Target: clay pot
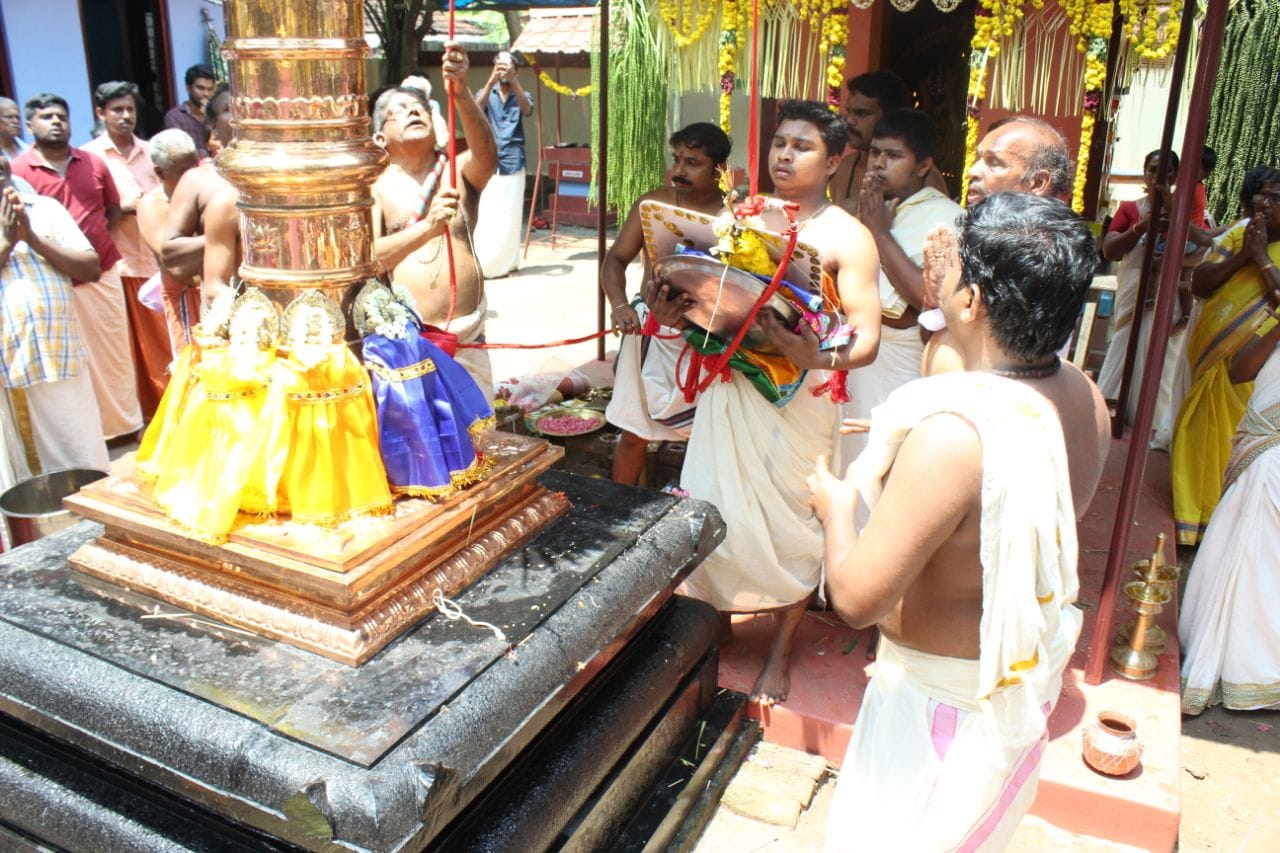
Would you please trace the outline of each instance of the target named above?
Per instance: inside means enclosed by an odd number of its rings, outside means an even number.
[[[1136,732],[1136,724],[1131,717],[1114,711],[1104,711],[1099,713],[1096,721],[1083,731],[1083,760],[1093,769],[1106,775],[1121,776],[1128,774],[1139,764],[1143,750],[1143,745]]]

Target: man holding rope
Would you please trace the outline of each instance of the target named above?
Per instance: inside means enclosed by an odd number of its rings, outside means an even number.
[[[728,525],[725,541],[690,576],[680,591],[714,604],[727,620],[731,613],[774,612],[778,624],[766,663],[750,696],[763,706],[786,700],[789,689],[789,660],[796,630],[821,576],[822,527],[808,504],[807,478],[815,459],[833,450],[841,408],[814,391],[835,372],[870,364],[876,356],[880,336],[879,259],[869,231],[846,212],[825,200],[826,182],[839,163],[846,136],[844,120],[816,101],[783,101],[779,106],[777,128],[769,155],[769,169],[779,200],[793,204],[800,239],[816,249],[822,261],[824,295],[837,303],[854,337],[838,348],[821,350],[819,340],[806,324],[791,332],[767,309],[756,318],[776,348],[804,376],[801,387],[785,403],[768,400],[742,372],[730,372],[731,382],[713,378],[699,401],[680,483],[691,495],[715,504]],[[655,317],[669,326],[688,308],[687,297],[672,296],[664,283],[653,300]],[[783,210],[765,209],[765,226],[782,233],[792,227]]]
[[[446,140],[438,138],[425,97],[417,88],[397,87],[384,92],[375,103],[372,116],[375,141],[389,153],[391,163],[374,184],[374,254],[396,284],[408,290],[424,323],[433,328],[428,336],[467,369],[491,404],[493,397],[492,370],[487,352],[478,348],[457,349],[458,344],[482,342],[487,303],[471,237],[472,225],[477,219],[480,194],[497,168],[497,150],[490,125],[466,86],[468,56],[459,41],[445,42],[442,72],[446,91],[461,123],[469,149],[457,157],[458,186],[447,186]]]

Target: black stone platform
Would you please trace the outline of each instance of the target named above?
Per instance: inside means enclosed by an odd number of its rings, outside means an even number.
[[[523,831],[550,843],[594,797],[602,796],[656,737],[642,772],[630,771],[633,788],[687,738],[711,702],[715,679],[714,610],[670,595],[673,587],[724,536],[721,520],[707,504],[555,473],[542,482],[569,495],[574,509],[456,598],[468,617],[501,626],[513,649],[482,628],[432,615],[360,668],[349,668],[293,648],[254,637],[82,575],[66,566],[66,556],[101,529],[88,523],[0,557],[0,840],[40,839],[68,849],[420,849],[442,836],[470,839],[440,849],[509,847]],[[519,778],[535,789],[547,760],[578,768],[556,783],[555,806],[515,820],[513,836],[476,817],[499,810],[471,804]],[[597,840],[623,826],[596,809]],[[627,799],[613,790],[614,813]]]

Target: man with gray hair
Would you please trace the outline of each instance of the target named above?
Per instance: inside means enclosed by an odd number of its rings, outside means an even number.
[[[142,239],[159,263],[165,318],[171,355],[176,356],[190,341],[190,328],[199,321],[199,278],[179,267],[164,264],[162,255],[166,221],[171,197],[180,179],[199,163],[199,155],[194,141],[183,129],[171,128],[155,135],[150,141],[150,156],[155,174],[161,182],[138,201],[138,226]]]
[[[1040,119],[1024,115],[1016,115],[995,123],[978,144],[976,161],[970,166],[966,202],[970,207],[999,192],[1015,192],[1055,198],[1069,203],[1071,186],[1071,165],[1066,137],[1052,125]]]
[[[498,151],[497,173],[491,178],[482,195],[476,231],[477,256],[486,278],[502,277],[514,271],[518,266],[520,231],[526,178],[526,159],[523,117],[531,115],[534,108],[533,98],[520,86],[515,57],[509,50],[497,53],[491,75],[476,96],[477,103],[485,114],[493,131]]]
[[[10,159],[17,157],[29,147],[27,143],[21,139],[22,118],[18,103],[9,98],[0,96],[0,152]]]

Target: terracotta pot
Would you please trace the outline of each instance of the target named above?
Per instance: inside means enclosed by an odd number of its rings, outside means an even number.
[[[1139,763],[1143,750],[1143,745],[1136,732],[1136,724],[1131,717],[1117,712],[1105,711],[1099,713],[1096,721],[1083,731],[1083,759],[1093,769],[1106,775],[1123,776],[1132,771]]]

